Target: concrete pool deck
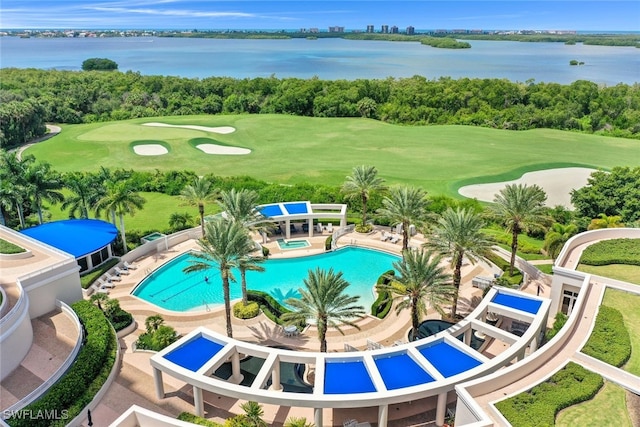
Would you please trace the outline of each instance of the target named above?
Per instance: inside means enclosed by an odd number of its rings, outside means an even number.
[[[189,250],[198,248],[196,240],[190,240],[156,254],[136,261],[137,267],[110,291],[110,296],[119,299],[122,307],[133,314],[139,329],[121,340],[122,361],[119,375],[96,409],[92,413],[94,422],[99,421],[102,426],[110,423],[134,404],[174,417],[183,411],[193,412],[192,388],[178,380],[165,376],[167,398],[160,400],[156,398],[153,385],[152,369],[149,361],[152,353],[132,351],[133,343],[143,330],[146,317],[153,314],[162,314],[167,324],[172,326],[183,335],[201,325],[225,335],[224,315],[222,307],[206,311],[179,313],[162,310],[129,294],[137,283],[153,270],[173,258]],[[361,331],[347,327],[343,336],[332,329],[327,335],[329,352],[344,351],[345,344],[364,350],[370,341],[391,347],[396,341],[406,341],[406,334],[410,326],[409,313],[405,311],[398,315],[393,313],[383,321],[369,316],[360,322]],[[265,345],[282,345],[303,351],[318,351],[319,345],[315,329],[310,327],[297,337],[287,337],[280,328],[262,314],[254,319],[242,320],[233,318],[234,338]],[[428,398],[420,402],[410,402],[389,406],[389,426],[434,426],[436,399]],[[238,407],[243,401],[205,392],[205,410],[209,419],[219,422],[243,411]],[[398,254],[401,249],[401,243],[381,242],[380,231],[371,234],[349,233],[338,239],[338,247],[353,245],[378,249]],[[463,269],[463,278],[459,308],[461,312],[470,311],[474,302],[481,297],[482,291],[471,286],[471,279],[477,275],[489,274],[480,266],[466,265]],[[274,258],[315,254],[324,252],[324,243],[329,234],[316,233],[312,239],[301,233],[311,244],[310,248],[279,251],[275,236],[267,244]],[[281,407],[274,405],[264,405],[265,419],[272,425],[281,425],[289,416],[301,416],[313,421],[313,409]],[[342,426],[343,420],[353,418],[363,420],[370,418],[367,408],[353,409],[324,409],[324,422]],[[495,342],[483,351],[489,357],[493,357],[508,347],[503,343]],[[424,236],[418,235],[411,238],[410,245],[416,247],[424,242]],[[430,312],[428,318],[440,318],[438,314]],[[450,397],[452,402],[456,396],[454,392]],[[530,293],[535,294],[535,285]]]

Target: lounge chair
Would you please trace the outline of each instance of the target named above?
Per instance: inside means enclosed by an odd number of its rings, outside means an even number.
[[[290,232],[292,233],[296,233],[297,231],[296,227],[294,223],[290,223]]]
[[[309,231],[309,227],[308,222],[307,224],[306,222],[302,224],[302,230],[303,232],[307,232]]]
[[[126,261],[124,263],[124,267],[128,270],[133,270],[137,269],[137,265],[133,264],[135,263],[130,263]]]
[[[109,294],[109,290],[103,287],[98,287],[95,283],[92,286],[93,291],[94,289],[94,293],[100,293]]]
[[[321,224],[320,222],[316,224],[316,229],[318,233],[323,233],[323,229],[322,222]]]
[[[396,243],[400,240],[401,237],[398,234],[394,233],[390,238],[390,242],[395,244]]]
[[[383,241],[383,242],[388,240],[391,236],[384,231],[382,231],[381,235],[380,240]]]
[[[128,275],[129,273],[130,272],[125,269],[122,269],[116,266],[114,269],[115,272],[117,276],[124,275]]]
[[[115,286],[115,284],[109,281],[107,281],[101,278],[98,278],[97,281],[96,281],[100,289],[101,288],[114,288]]]
[[[333,224],[331,223],[327,223],[326,229],[328,231],[326,232],[333,233]]]
[[[113,276],[109,273],[107,272],[103,275],[110,281],[120,281],[123,280],[119,277],[117,276]]]

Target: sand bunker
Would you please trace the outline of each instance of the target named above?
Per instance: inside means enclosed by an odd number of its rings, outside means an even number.
[[[139,145],[134,145],[133,149],[136,154],[144,156],[156,156],[166,154],[169,152],[167,148],[159,144],[143,144]]]
[[[173,125],[169,124],[152,122],[153,123],[144,123],[143,126],[160,127],[164,127],[181,128],[199,130],[203,131],[216,133],[221,134],[228,134],[234,132],[235,128],[228,126],[214,127],[210,127],[194,125]]]
[[[225,155],[246,155],[251,153],[250,149],[224,146],[213,144],[200,144],[195,147],[208,154]]]
[[[521,178],[511,181],[472,185],[462,187],[458,190],[459,194],[471,198],[476,198],[481,201],[492,202],[496,194],[508,184],[524,184],[531,185],[536,184],[545,190],[547,197],[546,206],[553,207],[559,205],[572,209],[570,194],[571,190],[580,188],[586,185],[590,175],[595,169],[575,167],[537,171],[525,173]]]

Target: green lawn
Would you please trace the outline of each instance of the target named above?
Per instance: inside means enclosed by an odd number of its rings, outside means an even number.
[[[594,266],[579,264],[577,270],[587,273],[597,275],[640,285],[640,266],[621,264],[613,264],[601,266]]]
[[[618,310],[622,313],[625,325],[629,333],[631,341],[631,357],[622,368],[623,369],[635,375],[640,376],[640,295],[629,293],[612,289],[608,289],[605,293],[603,304]]]
[[[462,185],[518,178],[523,172],[565,166],[584,166],[608,169],[618,165],[640,166],[640,144],[634,140],[543,129],[524,131],[509,131],[467,126],[400,126],[367,119],[310,118],[281,115],[204,115],[137,119],[127,121],[63,126],[61,134],[28,149],[27,153],[49,162],[59,171],[96,170],[101,166],[112,168],[122,167],[143,170],[189,169],[199,174],[211,173],[224,176],[246,175],[272,182],[286,183],[313,182],[339,185],[356,164],[374,164],[389,183],[402,183],[421,186],[432,194],[457,195],[456,190]],[[252,154],[241,156],[208,155],[193,147],[194,140],[252,149]],[[233,126],[237,131],[230,134],[218,134],[188,129],[141,126],[147,122],[210,126]],[[132,146],[142,141],[160,141],[170,147],[170,152],[162,156],[139,156],[134,153]]]
[[[604,386],[593,399],[570,407],[560,412],[556,417],[556,421],[555,425],[558,427],[572,427],[576,426],[587,427],[614,426],[621,427],[633,427],[627,410],[625,390],[621,387],[613,383],[605,382]]]

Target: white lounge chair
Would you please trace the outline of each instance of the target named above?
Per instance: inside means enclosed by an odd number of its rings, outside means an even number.
[[[388,240],[391,236],[384,231],[382,231],[380,239],[383,242]]]
[[[115,286],[115,284],[109,281],[107,281],[101,278],[98,278],[96,282],[100,288],[114,288]]]
[[[395,244],[396,243],[400,240],[401,236],[395,233],[390,237],[390,242]]]
[[[110,273],[106,272],[105,272],[104,276],[110,281],[121,281],[122,279],[120,277],[111,275]]]
[[[109,294],[109,290],[105,288],[101,287],[99,287],[95,284],[93,284],[92,287],[95,293],[100,293]]]
[[[333,231],[333,225],[332,223],[328,223],[326,227],[327,232],[332,233]]]
[[[316,225],[316,229],[318,233],[323,233],[323,228],[322,223],[317,223]]]
[[[116,266],[114,269],[115,273],[119,276],[120,275],[126,275],[130,274],[129,271],[120,268]]]
[[[130,263],[126,261],[124,263],[124,267],[129,270],[133,270],[137,269],[137,265],[133,264],[135,263]]]

